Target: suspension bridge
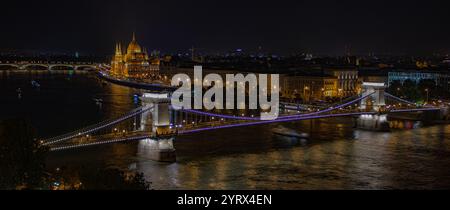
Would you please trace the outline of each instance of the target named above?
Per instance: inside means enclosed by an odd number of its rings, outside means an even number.
[[[355,116],[358,128],[377,131],[386,131],[390,129],[386,116],[390,113],[417,112],[433,112],[440,113],[441,108],[430,106],[421,106],[385,92],[384,83],[364,83],[361,95],[340,103],[328,107],[287,104],[281,104],[281,108],[277,118],[273,120],[261,120],[257,113],[238,113],[228,110],[219,112],[189,109],[176,110],[170,104],[170,93],[144,93],[141,98],[142,105],[115,119],[108,120],[58,136],[40,140],[41,144],[49,147],[51,151],[60,151],[105,144],[109,144],[130,141],[140,141],[139,145],[151,151],[150,158],[160,161],[176,161],[174,143],[176,136],[221,129],[306,120]]]

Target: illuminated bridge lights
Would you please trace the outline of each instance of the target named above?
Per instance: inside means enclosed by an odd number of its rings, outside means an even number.
[[[107,121],[82,129],[63,135],[49,139],[44,141],[43,145],[49,145],[57,143],[63,141],[67,140],[97,131],[103,128],[111,126],[142,113],[143,113],[152,109],[154,107],[149,107],[145,108],[143,107],[139,107],[131,112],[119,118],[112,121]]]
[[[190,130],[179,131],[179,134],[186,134],[199,132],[204,131],[228,128],[247,126],[260,125],[264,124],[277,123],[295,121],[304,120],[315,119],[326,118],[335,117],[352,116],[365,114],[370,115],[376,114],[378,112],[360,112],[358,113],[351,113],[335,114],[325,115],[311,116],[292,118],[280,119],[264,121],[248,122],[241,123],[235,124],[222,125],[213,127],[207,127]]]
[[[220,124],[209,122],[202,123],[193,121],[183,126],[182,124],[175,125],[171,123],[171,128],[175,127],[176,131],[173,135],[182,134],[187,134],[211,130],[248,126],[295,121],[315,119],[339,117],[352,116],[356,116],[360,115],[363,118],[370,118],[373,116],[382,113],[377,111],[363,112],[356,109],[350,109],[351,112],[342,113],[343,108],[352,107],[351,105],[368,97],[374,93],[374,92],[362,97],[360,97],[348,102],[311,113],[290,115],[286,116],[281,116],[274,120],[261,120],[257,117],[253,116],[249,117],[241,116],[218,114],[195,110],[178,110],[180,111],[209,116],[213,120],[217,118],[220,122]],[[52,141],[43,144],[47,145],[54,144],[75,137],[85,135],[89,137],[91,132],[110,126],[134,116],[152,109],[153,107],[140,107],[136,109],[120,118],[110,121],[103,122],[90,127],[66,134],[59,137],[52,138]],[[95,142],[62,146],[55,146],[50,149],[53,151],[71,149],[89,146],[113,143],[151,138],[153,134],[149,135],[141,135],[141,133],[127,132],[128,133],[123,135],[138,135],[140,136],[124,137],[119,139],[105,140]],[[433,107],[420,107],[422,108],[394,109],[388,109],[385,111],[394,113],[399,112],[405,112],[428,111],[439,110],[439,108]],[[386,96],[407,104],[413,104],[413,103],[385,93]],[[234,119],[231,121],[225,121],[225,119]],[[184,118],[183,123],[187,122]],[[331,111],[338,111],[335,113]]]
[[[333,111],[337,109],[341,109],[342,108],[350,105],[366,98],[370,96],[376,92],[373,92],[365,96],[361,97],[358,98],[349,102],[333,107],[333,106],[323,110],[311,113],[302,114],[298,114],[285,116],[280,116],[276,119],[283,119],[294,118],[302,116],[311,116]],[[212,113],[198,110],[188,109],[184,109],[180,110],[180,111],[192,113],[196,114],[209,116],[214,118],[215,117],[228,119],[243,120],[261,120],[260,117],[245,117],[235,116],[220,114]]]
[[[106,144],[116,143],[128,141],[139,140],[148,138],[152,138],[151,137],[150,135],[145,135],[141,136],[133,137],[117,139],[102,141],[89,143],[83,144],[74,145],[55,147],[53,147],[49,150],[52,151],[59,151],[63,150],[74,149],[83,147],[99,145]]]

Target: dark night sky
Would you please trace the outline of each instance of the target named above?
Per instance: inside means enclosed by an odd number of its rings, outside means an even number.
[[[140,44],[150,49],[159,49],[165,52],[185,51],[193,45],[211,51],[221,51],[242,48],[246,50],[253,50],[260,46],[265,50],[280,53],[306,50],[318,53],[344,53],[345,46],[350,46],[353,53],[380,52],[407,53],[415,54],[435,52],[448,53],[450,49],[450,15],[448,2],[435,0],[413,1],[401,0],[397,1],[341,0],[278,1],[218,0],[201,1],[143,0],[114,1],[92,0],[68,0],[62,1],[43,0],[39,1],[3,1],[0,10],[1,25],[0,38],[0,49],[24,49],[108,54],[112,53],[115,41],[119,40],[128,43],[134,30]]]

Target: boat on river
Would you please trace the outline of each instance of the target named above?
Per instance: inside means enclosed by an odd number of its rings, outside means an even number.
[[[272,133],[278,135],[282,136],[291,137],[302,139],[307,139],[309,138],[309,134],[305,133],[299,133],[296,131],[292,129],[291,129],[281,126],[277,127],[272,129]]]

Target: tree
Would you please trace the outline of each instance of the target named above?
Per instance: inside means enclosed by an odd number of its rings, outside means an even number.
[[[423,99],[428,98],[432,98],[435,94],[436,96],[437,90],[437,86],[435,81],[430,79],[424,79],[426,80],[421,80],[418,85],[418,90],[421,94]]]
[[[34,137],[34,130],[30,124],[23,120],[8,120],[4,121],[0,121],[0,189],[109,189],[146,190],[150,188],[150,184],[144,178],[143,173],[127,172],[116,169],[80,168],[76,169],[72,168],[62,167],[51,173],[46,171],[45,162],[48,152],[48,148],[41,145]]]
[[[393,80],[389,85],[388,92],[398,97],[404,96],[403,95],[403,91],[402,84],[400,80]]]
[[[47,175],[45,171],[45,161],[47,154],[47,148],[41,146],[34,137],[34,130],[30,124],[23,120],[16,119],[18,120],[6,120],[0,122],[0,189],[15,189],[19,188],[32,189],[41,188],[45,187]]]
[[[98,168],[90,166],[72,167],[61,167],[52,173],[52,188],[60,190],[146,190],[150,189],[150,183],[145,180],[142,173],[124,171],[113,168]]]
[[[408,100],[413,101],[418,101],[423,100],[422,96],[418,90],[418,86],[417,85],[414,81],[407,79],[409,80],[405,80],[403,83],[402,89],[405,96]]]
[[[80,175],[79,179],[82,184],[81,189],[109,190],[146,190],[150,189],[150,182],[145,181],[143,173],[129,172],[125,172],[121,170],[112,168],[100,169],[91,169],[85,168],[80,171],[79,175]]]

